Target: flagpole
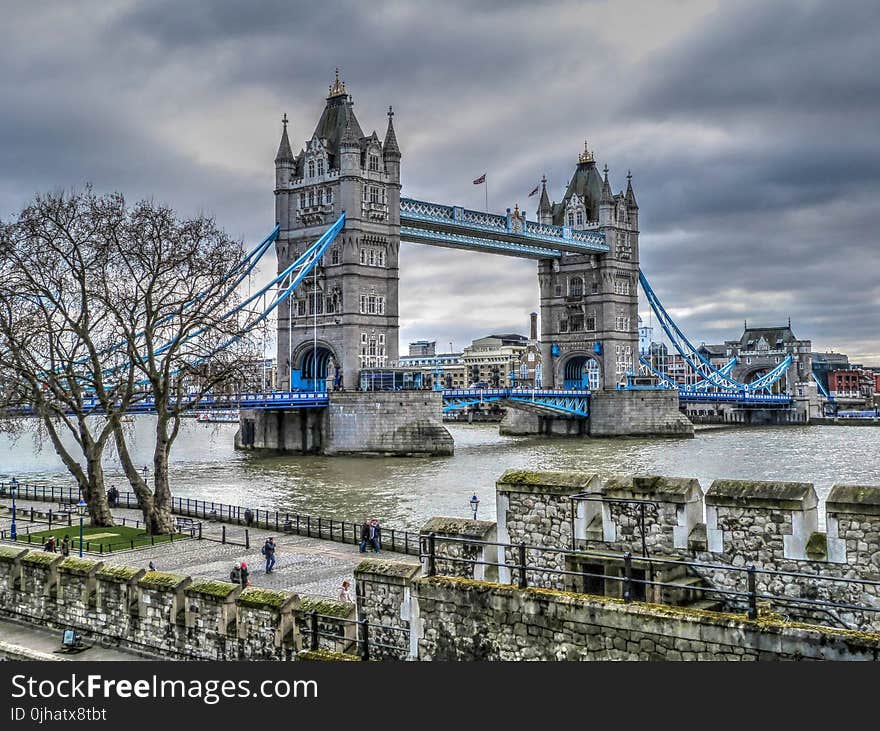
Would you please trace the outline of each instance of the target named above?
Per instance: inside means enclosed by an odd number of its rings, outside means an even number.
[[[484,182],[485,202],[485,210],[488,214],[488,177],[486,173]]]

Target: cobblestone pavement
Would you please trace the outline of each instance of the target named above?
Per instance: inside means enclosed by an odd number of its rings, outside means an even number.
[[[347,579],[353,583],[353,569],[363,559],[377,554],[360,554],[358,546],[253,528],[249,529],[250,549],[243,547],[245,530],[239,526],[227,525],[227,539],[236,543],[220,544],[221,524],[204,522],[203,540],[191,539],[109,554],[87,554],[108,563],[147,567],[152,560],[157,569],[202,578],[227,580],[234,564],[245,560],[249,569],[250,585],[294,591],[302,595],[335,598],[343,580]],[[34,532],[48,527],[43,523],[30,523],[26,518],[32,505],[38,510],[46,510],[52,503],[17,501],[17,525],[20,536],[29,528]],[[272,573],[267,575],[264,570],[265,560],[259,551],[268,536],[274,536],[277,544],[276,565]],[[113,510],[114,517],[119,523],[124,516],[127,523],[142,518],[136,510]],[[416,564],[417,557],[383,551],[377,556]],[[8,530],[11,520],[9,513],[5,511],[0,517],[0,528]],[[73,538],[78,525],[75,520],[70,533]],[[9,500],[2,500],[0,506],[8,506]]]

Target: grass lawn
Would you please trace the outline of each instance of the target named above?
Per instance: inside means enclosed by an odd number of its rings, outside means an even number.
[[[151,544],[151,537],[141,528],[126,526],[100,527],[83,526],[83,532],[84,550],[99,551],[103,545],[103,551],[122,550]],[[73,525],[30,533],[31,543],[41,547],[51,535],[55,537],[57,548],[60,552],[60,543],[65,535],[69,536],[71,544],[71,551],[78,550],[79,546],[79,523]],[[167,542],[170,537],[166,534],[152,536],[154,543]],[[19,533],[18,542],[27,542],[28,538],[24,533]],[[174,540],[184,540],[185,536],[175,536]]]

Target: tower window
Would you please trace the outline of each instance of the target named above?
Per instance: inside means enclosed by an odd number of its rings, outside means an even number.
[[[327,203],[328,204],[332,204],[333,201],[332,190],[331,188],[326,188],[325,198]]]
[[[574,297],[579,297],[583,295],[583,280],[579,277],[575,277],[570,280],[569,287],[569,296]]]
[[[377,155],[370,154],[369,159],[369,171],[379,171],[379,159]]]
[[[314,177],[315,175],[315,164],[313,160],[310,160],[308,164],[308,173],[309,177]]]
[[[574,214],[569,212],[568,217],[568,225],[573,227],[574,223]]]
[[[331,258],[331,263],[335,265],[340,263],[339,262],[339,251],[336,247],[332,249]]]
[[[300,204],[300,208],[305,208],[306,204],[306,195],[303,191],[303,193],[300,193],[300,198],[299,196]]]
[[[318,188],[318,205],[323,205],[324,199],[324,193],[323,189]]]
[[[315,205],[315,195],[314,190],[308,192],[308,202],[310,207]]]
[[[319,159],[317,163],[317,173],[319,176],[324,174],[324,163],[323,159]]]
[[[380,203],[379,193],[379,189],[376,187],[370,187],[370,203]]]

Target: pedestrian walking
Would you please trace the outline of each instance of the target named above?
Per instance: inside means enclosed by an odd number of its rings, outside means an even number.
[[[235,584],[241,584],[241,569],[239,564],[235,564],[232,569],[230,573],[230,581]]]
[[[348,602],[353,603],[350,591],[350,582],[346,580],[343,581],[339,591],[338,596],[339,601],[344,602]]]
[[[61,545],[61,552],[62,556],[67,557],[70,555],[70,546],[71,542],[69,537],[66,533],[62,540]]]
[[[241,584],[244,589],[249,585],[248,576],[249,578],[249,571],[246,562],[242,561],[240,565]]]
[[[261,553],[265,558],[266,561],[265,572],[267,574],[271,573],[276,563],[276,556],[275,556],[277,547],[275,542],[274,537],[268,537],[261,549]]]
[[[246,508],[244,512],[244,519],[245,523],[249,528],[253,522],[254,515],[250,508]]]
[[[50,536],[44,545],[44,551],[49,552],[56,553],[55,541],[54,537]]]
[[[380,552],[381,548],[381,528],[377,519],[373,518],[370,522],[368,537],[370,545],[371,545],[373,552]]]
[[[361,553],[366,553],[366,545],[369,539],[370,535],[370,522],[365,518],[361,526],[360,540],[359,549]]]

